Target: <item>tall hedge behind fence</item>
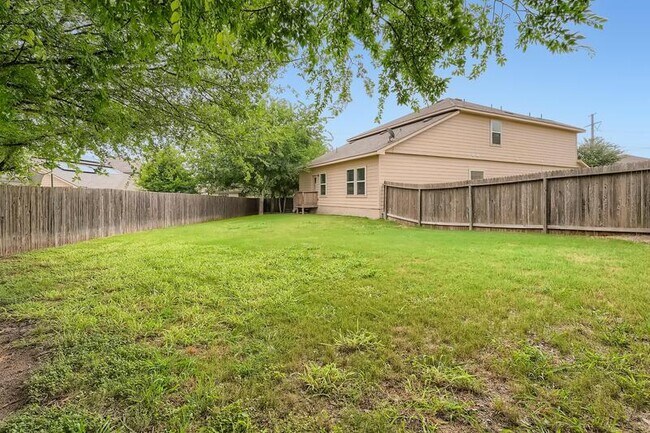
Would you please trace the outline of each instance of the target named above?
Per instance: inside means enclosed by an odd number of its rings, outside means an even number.
[[[0,186],[0,256],[41,248],[77,242],[94,238],[164,227],[256,214],[258,210],[258,200],[252,198],[222,197],[184,194],[95,189],[49,188],[14,186]]]
[[[384,207],[387,217],[423,225],[472,229],[525,230],[537,230],[545,233],[559,231],[650,234],[650,161],[634,164],[548,172],[502,178],[467,181],[443,184],[414,185],[386,182]]]

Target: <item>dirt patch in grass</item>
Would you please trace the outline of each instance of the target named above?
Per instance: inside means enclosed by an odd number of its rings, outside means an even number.
[[[26,381],[31,371],[37,366],[40,352],[36,347],[20,347],[17,343],[32,332],[34,326],[28,322],[22,322],[0,321],[0,372],[3,372],[0,376],[0,421],[10,414],[25,405],[27,401]]]

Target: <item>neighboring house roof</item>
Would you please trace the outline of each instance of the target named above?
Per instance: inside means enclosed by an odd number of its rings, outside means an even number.
[[[650,161],[650,158],[643,157],[627,154],[623,154],[621,159],[615,163],[618,164],[626,164],[642,162],[646,161]]]
[[[370,155],[378,152],[401,141],[407,137],[413,136],[462,112],[485,114],[497,117],[514,119],[519,121],[572,131],[577,133],[584,132],[584,129],[551,120],[518,114],[457,99],[444,99],[432,105],[376,127],[348,139],[348,143],[313,160],[309,165],[313,167],[328,164],[333,162],[357,158]]]
[[[50,186],[48,176],[53,176],[58,180],[72,187],[88,188],[95,189],[108,189],[135,190],[139,189],[135,184],[131,165],[126,161],[115,159],[111,159],[109,164],[103,165],[94,160],[81,159],[78,164],[70,164],[63,162],[59,162],[55,168],[51,170],[41,169],[34,180],[42,186]],[[116,167],[124,168],[128,166],[128,172],[124,172]]]
[[[140,164],[136,161],[129,161],[117,158],[109,158],[105,161],[109,166],[120,171],[121,172],[127,174],[133,174],[136,169],[137,171],[140,167]]]

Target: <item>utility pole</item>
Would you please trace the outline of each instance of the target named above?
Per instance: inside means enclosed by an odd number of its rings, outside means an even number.
[[[591,114],[590,115],[590,123],[589,125],[591,134],[590,139],[590,143],[593,144],[595,139],[595,127],[603,122],[596,122],[595,119],[595,115],[598,113],[593,113]]]

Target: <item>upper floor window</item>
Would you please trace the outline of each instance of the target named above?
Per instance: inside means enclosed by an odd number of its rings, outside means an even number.
[[[365,195],[366,191],[366,185],[365,166],[360,168],[346,170],[346,191],[347,195]]]
[[[470,180],[477,180],[484,179],[484,171],[478,170],[470,170]]]
[[[502,141],[502,122],[497,120],[491,120],[490,124],[491,126],[491,144],[496,146],[500,146]]]
[[[327,192],[327,176],[325,173],[321,173],[319,176],[320,185],[319,192],[321,196],[325,196]]]

